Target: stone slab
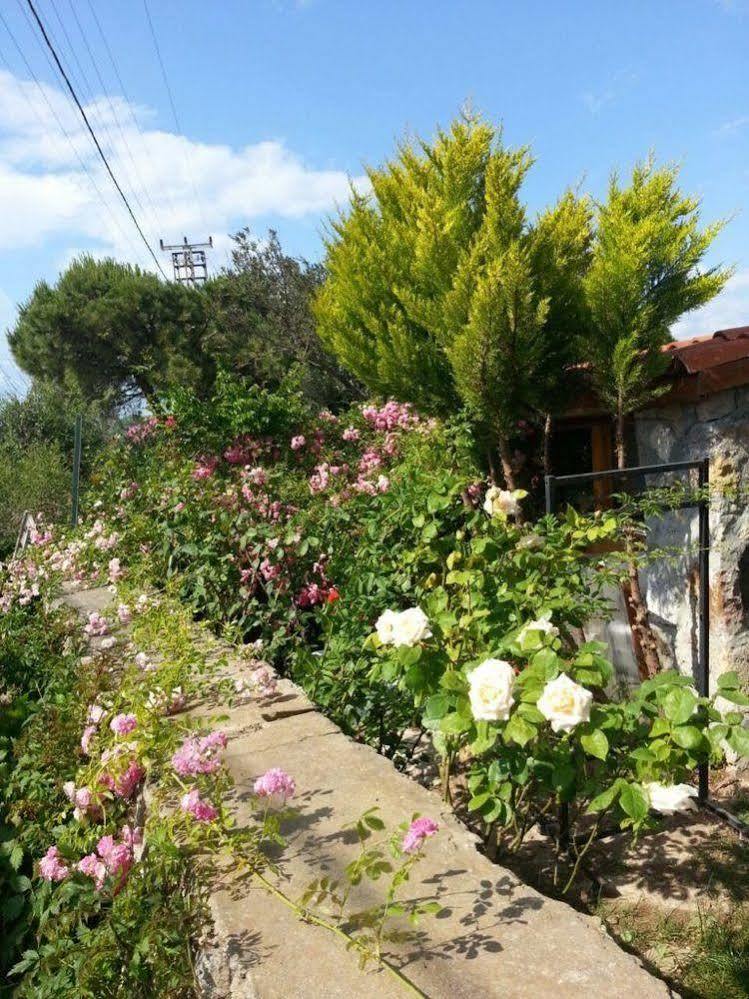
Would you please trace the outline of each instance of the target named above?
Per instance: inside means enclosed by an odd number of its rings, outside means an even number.
[[[94,611],[101,613],[112,603],[113,595],[107,587],[100,587],[89,589],[68,588],[64,589],[63,595],[53,603],[58,604],[64,603],[77,611],[82,617],[87,618]]]
[[[272,766],[282,766],[297,778],[300,815],[288,825],[289,844],[281,859],[285,892],[296,898],[314,876],[338,877],[356,854],[355,838],[343,828],[374,804],[390,827],[418,812],[437,818],[441,825],[404,896],[415,899],[437,899],[444,907],[443,915],[422,921],[420,940],[393,949],[394,960],[425,994],[440,999],[485,996],[521,997],[666,996],[670,991],[608,937],[599,922],[540,894],[477,852],[475,840],[435,796],[399,773],[371,748],[354,743],[338,731],[323,731],[314,714],[269,724],[261,736],[254,732],[230,740],[226,761],[237,783],[237,818],[251,815],[247,800],[255,777]],[[258,996],[382,995],[382,971],[362,977],[353,958],[341,948],[337,961],[341,991],[333,991],[324,977],[314,983],[289,965],[288,941],[292,940],[316,964],[320,947],[328,957],[332,942],[319,931],[277,914],[270,921],[254,919],[245,905],[230,906],[227,899],[222,908],[232,935],[252,927],[267,954],[252,971]],[[381,899],[378,886],[369,886],[356,899],[365,908]],[[261,899],[260,911],[272,911]]]

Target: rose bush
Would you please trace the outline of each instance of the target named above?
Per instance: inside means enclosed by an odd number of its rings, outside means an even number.
[[[702,762],[722,763],[727,747],[739,755],[749,755],[749,735],[737,707],[749,704],[734,672],[720,675],[714,697],[699,697],[690,679],[672,671],[665,671],[624,696],[612,696],[613,670],[600,643],[587,642],[577,646],[568,637],[575,609],[565,599],[551,610],[546,573],[537,579],[536,604],[528,600],[527,576],[521,577],[519,592],[496,601],[487,591],[484,546],[474,538],[452,553],[428,596],[419,595],[426,614],[419,643],[401,647],[383,641],[379,627],[366,641],[377,657],[372,672],[412,696],[442,758],[444,791],[450,796],[450,775],[456,764],[466,773],[470,796],[467,807],[482,820],[487,837],[517,848],[529,828],[542,817],[554,814],[558,805],[567,806],[571,836],[594,838],[605,816],[636,834],[656,820],[652,813],[671,814],[694,807],[695,788],[686,782]],[[500,560],[498,567],[502,585],[513,579],[510,566]],[[514,552],[529,550],[520,544],[522,528],[512,528]],[[546,544],[534,547],[533,559],[541,558]],[[549,521],[541,528],[559,529]]]
[[[524,523],[525,494],[502,490],[481,478],[464,425],[426,422],[407,405],[394,402],[357,407],[344,414],[305,413],[296,398],[244,390],[223,378],[217,398],[206,404],[184,392],[114,445],[99,471],[81,531],[74,537],[48,538],[10,570],[1,600],[11,609],[34,601],[45,578],[60,572],[109,582],[114,560],[118,583],[166,585],[199,617],[246,648],[254,659],[257,691],[268,689],[265,672],[291,675],[348,733],[374,745],[404,767],[419,747],[431,743],[439,757],[445,794],[468,784],[468,806],[489,840],[520,844],[529,826],[565,805],[574,832],[609,819],[639,832],[672,803],[698,763],[749,750],[737,708],[748,702],[731,673],[719,681],[730,710],[718,711],[714,699],[699,698],[686,678],[666,672],[621,699],[614,696],[612,669],[602,646],[582,640],[581,629],[590,618],[607,614],[606,590],[627,572],[619,540],[640,537],[632,507],[588,517],[573,512]],[[124,751],[109,761],[105,778],[114,794],[138,787],[137,762]],[[95,618],[88,627],[105,642],[112,621],[137,619],[142,610],[132,590],[109,620]],[[151,705],[179,702],[181,682],[150,691]],[[100,729],[92,721],[82,733],[87,750],[96,749]],[[136,664],[145,673],[154,668],[145,653]],[[200,755],[199,747],[187,747],[185,759]],[[123,746],[140,732],[118,736]],[[85,787],[98,774],[83,774]]]
[[[234,699],[234,686],[213,676],[216,664],[197,648],[188,613],[170,598],[121,591],[113,596],[133,607],[133,646],[122,633],[116,646],[105,645],[113,614],[97,615],[93,630],[49,605],[55,581],[51,573],[32,607],[17,605],[0,619],[0,655],[5,660],[17,638],[21,647],[60,658],[60,668],[50,671],[50,691],[25,719],[26,735],[13,730],[11,775],[0,790],[3,828],[18,831],[13,841],[4,836],[0,853],[1,925],[0,968],[18,996],[89,995],[196,995],[192,947],[206,921],[205,898],[220,870],[215,859],[230,857],[237,873],[256,878],[302,918],[343,936],[363,961],[376,960],[399,981],[409,983],[404,973],[389,962],[383,943],[403,936],[403,929],[389,930],[396,891],[420,857],[423,842],[438,830],[428,818],[416,821],[396,853],[404,862],[396,867],[369,846],[354,864],[357,879],[390,877],[386,904],[355,913],[359,924],[352,923],[347,890],[336,921],[320,914],[314,905],[295,903],[266,877],[265,846],[283,847],[282,825],[297,786],[292,776],[275,767],[254,782],[256,818],[238,829],[225,802],[233,783],[221,760],[228,741],[224,732],[195,730],[196,719],[173,716],[191,701],[213,695],[220,702]],[[400,903],[399,910],[415,923],[421,915],[436,911],[433,902]],[[273,696],[267,665],[257,667],[263,681],[252,685],[252,696]],[[40,682],[41,671],[25,661],[17,664],[16,678]],[[58,559],[51,537],[35,555],[44,565]],[[384,828],[371,814],[363,819],[367,829]],[[153,658],[135,649],[146,644]]]

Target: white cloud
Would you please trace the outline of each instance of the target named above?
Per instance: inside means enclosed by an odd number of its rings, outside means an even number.
[[[159,250],[159,238],[174,244],[184,236],[197,240],[215,238],[208,264],[214,273],[227,263],[231,243],[227,234],[262,217],[298,218],[323,216],[348,198],[350,179],[343,170],[315,168],[278,139],[266,139],[238,148],[228,145],[203,143],[155,127],[153,110],[128,104],[118,95],[99,97],[85,108],[114,171],[126,192],[145,234],[165,272],[171,274],[171,259]],[[0,253],[33,254],[28,285],[53,268],[63,269],[83,250],[97,257],[109,255],[156,270],[91,142],[79,114],[63,92],[51,85],[34,83],[0,69]],[[0,287],[0,393],[4,391],[3,370],[18,382],[25,379],[11,359],[3,332],[15,322],[16,307]],[[354,179],[360,189],[369,185],[363,177]],[[106,201],[105,208],[90,179]]]
[[[749,126],[749,115],[745,115],[722,123],[717,130],[718,134],[728,135],[737,133],[738,132]]]
[[[722,293],[709,303],[682,318],[673,328],[671,332],[675,339],[683,339],[699,335],[710,334],[718,330],[741,326],[749,325],[749,268],[737,271],[727,283]]]
[[[581,100],[591,114],[598,115],[604,107],[620,99],[639,82],[638,74],[630,70],[621,70],[612,75],[607,87],[599,91],[587,91],[581,94]]]
[[[266,140],[240,147],[203,143],[150,126],[151,113],[145,108],[130,108],[120,97],[94,100],[86,109],[115,173],[125,189],[147,237],[158,253],[159,237],[175,243],[185,234],[190,238],[218,237],[263,215],[295,218],[326,213],[348,197],[349,179],[343,170],[314,168],[280,140]],[[82,122],[60,91],[45,85],[42,94],[35,84],[0,71],[0,248],[36,247],[51,239],[69,241],[72,248],[91,241],[119,257],[147,264],[148,256],[89,139]],[[87,169],[111,209],[105,210],[85,173]],[[70,142],[62,135],[55,113],[70,136]],[[132,124],[131,109],[141,125],[140,131]]]

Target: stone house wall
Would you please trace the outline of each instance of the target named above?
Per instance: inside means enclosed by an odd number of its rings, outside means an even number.
[[[697,404],[664,406],[635,414],[638,463],[643,464],[710,458],[710,481],[713,488],[710,516],[711,549],[710,554],[710,660],[713,685],[718,674],[735,668],[749,683],[749,468],[749,386],[713,394]],[[676,558],[660,559],[642,572],[643,588],[660,643],[663,662],[694,676],[697,665],[699,629],[697,551],[698,528],[696,511],[682,511],[668,514],[650,523],[653,546],[678,549],[680,553]]]

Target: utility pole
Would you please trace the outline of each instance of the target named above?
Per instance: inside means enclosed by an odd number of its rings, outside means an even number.
[[[78,523],[79,491],[81,457],[82,447],[82,416],[80,413],[75,416],[74,431],[74,443],[71,496],[71,525],[75,528]]]
[[[171,253],[175,281],[179,283],[194,287],[205,282],[207,278],[207,265],[205,249],[213,248],[212,236],[204,243],[189,243],[184,236],[182,244],[167,245],[161,238],[160,247],[162,251]]]

